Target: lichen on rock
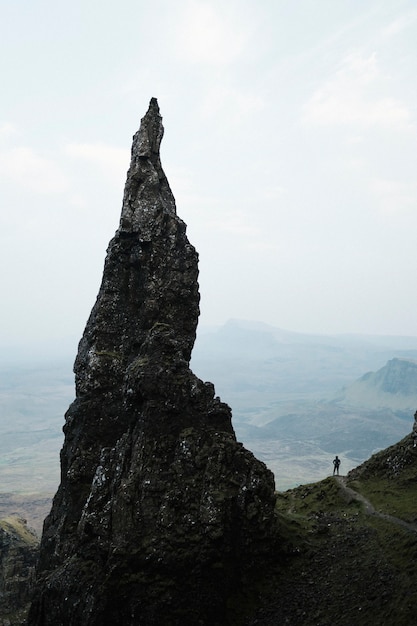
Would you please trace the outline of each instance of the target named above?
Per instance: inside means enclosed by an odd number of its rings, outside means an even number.
[[[45,523],[37,579],[37,592],[29,615],[30,626],[196,625],[238,623],[233,615],[233,600],[268,561],[276,541],[274,480],[271,472],[235,439],[230,408],[215,396],[214,386],[195,377],[189,366],[199,316],[198,255],[186,236],[186,224],[177,216],[175,201],[161,165],[159,151],[163,128],[157,100],[153,99],[134,138],[119,228],[109,245],[100,290],[80,343],[75,365],[76,399],[66,412],[65,440],[61,455],[61,483]]]

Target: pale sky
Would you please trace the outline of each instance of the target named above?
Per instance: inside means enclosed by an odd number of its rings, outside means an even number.
[[[322,333],[363,333],[417,335],[417,3],[413,0],[117,0],[15,0],[0,0],[0,52],[1,74],[0,123],[0,212],[1,307],[0,346],[43,344],[59,351],[66,341],[78,342],[99,288],[107,245],[118,226],[131,142],[151,97],[157,97],[166,129],[160,156],[177,202],[178,215],[188,224],[188,237],[200,254],[201,325],[218,325],[232,318],[262,321],[292,331]]]

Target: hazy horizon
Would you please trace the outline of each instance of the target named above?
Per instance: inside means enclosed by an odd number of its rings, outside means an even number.
[[[222,332],[223,329],[227,329],[232,325],[236,325],[243,329],[247,327],[248,331],[258,330],[263,331],[279,331],[290,336],[299,336],[301,343],[304,338],[330,339],[351,342],[353,346],[358,341],[370,341],[370,347],[373,341],[398,350],[417,349],[417,335],[362,333],[305,333],[282,328],[267,323],[261,320],[245,320],[237,318],[231,318],[223,323],[210,325],[198,324],[195,347],[199,342],[199,337],[212,333]],[[59,337],[52,341],[38,340],[33,339],[26,342],[17,342],[13,344],[3,341],[0,345],[0,367],[30,366],[43,363],[47,365],[54,362],[60,363],[67,362],[72,368],[72,363],[75,359],[82,333],[77,337]]]

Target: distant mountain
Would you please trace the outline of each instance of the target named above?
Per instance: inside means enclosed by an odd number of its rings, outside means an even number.
[[[214,383],[219,394],[235,408],[240,407],[243,393],[245,406],[248,395],[256,396],[258,405],[264,405],[266,399],[282,400],[295,397],[299,400],[301,393],[309,398],[320,398],[333,396],[337,389],[349,384],[369,370],[378,370],[391,358],[417,359],[417,337],[395,337],[347,335],[316,335],[291,332],[262,323],[234,319],[216,329],[200,329],[193,352],[192,361],[193,370],[201,377]]]
[[[417,400],[412,394],[413,384],[410,380],[406,389],[404,364],[417,362],[417,337],[341,335],[316,335],[291,332],[257,322],[231,320],[220,328],[200,331],[193,354],[193,369],[201,378],[214,382],[217,394],[233,408],[233,421],[238,438],[274,471],[278,489],[282,489],[311,480],[318,480],[332,470],[331,460],[337,452],[342,459],[343,472],[347,472],[370,455],[402,438],[410,431]],[[395,362],[380,389],[369,387],[360,394],[362,378],[373,380],[388,361]],[[396,379],[397,396],[388,390],[393,388]],[[400,372],[395,365],[396,360],[403,364]],[[346,391],[357,387],[357,392]]]
[[[335,401],[353,406],[369,407],[375,410],[384,407],[396,410],[417,409],[417,361],[403,358],[393,358],[383,367],[377,371],[364,374],[361,378],[345,388],[336,396]]]

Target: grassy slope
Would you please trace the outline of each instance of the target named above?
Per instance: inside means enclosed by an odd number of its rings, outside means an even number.
[[[23,546],[36,547],[38,543],[38,538],[27,526],[24,519],[14,516],[8,516],[0,520],[0,530],[8,534],[14,541],[16,546],[19,547]]]
[[[374,626],[379,623],[388,626],[409,626],[417,623],[417,531],[408,530],[385,519],[366,513],[362,504],[345,494],[333,477],[320,482],[302,486],[279,494],[277,506],[284,538],[286,555],[272,578],[269,592],[264,590],[263,607],[252,623],[267,626],[281,624],[310,626]],[[409,522],[415,522],[417,517],[417,450],[409,437],[375,456],[348,475],[348,485],[369,499],[377,511],[395,516]]]

